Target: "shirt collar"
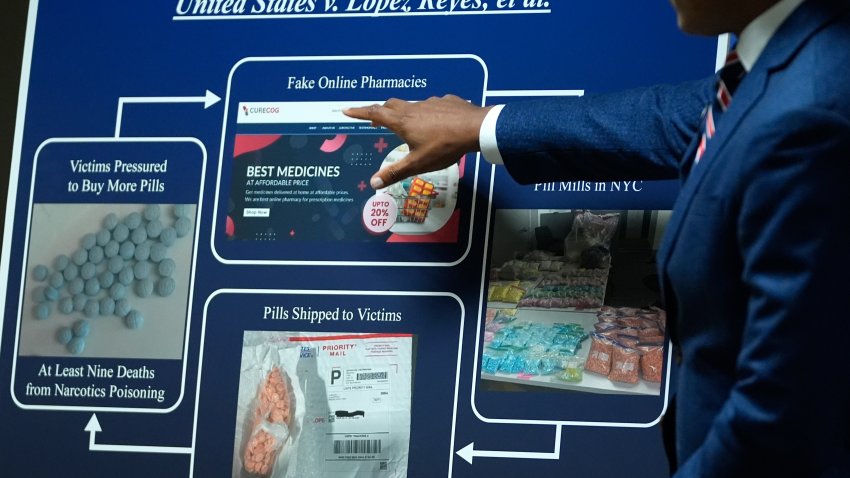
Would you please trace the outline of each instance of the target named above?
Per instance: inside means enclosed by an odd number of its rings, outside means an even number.
[[[753,67],[769,41],[781,25],[804,0],[780,0],[746,26],[739,36],[736,49],[741,62],[747,72]]]

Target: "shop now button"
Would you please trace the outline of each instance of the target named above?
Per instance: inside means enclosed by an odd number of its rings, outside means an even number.
[[[270,208],[245,208],[243,211],[243,217],[270,217]]]

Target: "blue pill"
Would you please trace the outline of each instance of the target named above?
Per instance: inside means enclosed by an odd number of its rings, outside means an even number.
[[[48,268],[43,265],[37,265],[33,270],[33,278],[37,281],[43,281],[47,279],[49,272]]]
[[[86,342],[84,338],[74,337],[69,342],[66,346],[67,350],[71,353],[75,355],[81,354],[85,349]]]
[[[120,298],[115,301],[115,308],[114,312],[116,316],[124,317],[130,312],[130,308],[129,301],[124,298]]]
[[[88,251],[85,249],[80,249],[73,254],[72,260],[77,266],[81,266],[88,261]]]
[[[191,227],[191,223],[189,219],[185,217],[181,217],[176,220],[174,225],[176,233],[177,233],[177,237],[183,237],[190,233]]]
[[[102,247],[106,245],[111,239],[111,234],[109,230],[103,229],[97,233],[96,238],[96,244]]]
[[[65,282],[63,274],[59,272],[55,272],[51,274],[48,280],[48,284],[52,287],[58,289],[63,286]]]
[[[124,224],[131,230],[135,229],[139,227],[142,221],[142,217],[140,213],[136,212],[132,212],[125,217]]]
[[[103,225],[109,232],[115,229],[119,223],[119,219],[115,213],[110,213],[103,219]]]
[[[44,296],[47,301],[54,301],[58,300],[60,296],[59,291],[55,288],[49,286],[44,288]]]
[[[141,244],[147,240],[147,233],[145,227],[140,226],[134,229],[133,229],[130,235],[130,240],[137,246]]]
[[[75,337],[83,338],[88,336],[90,331],[90,325],[88,321],[84,319],[80,319],[75,322],[72,326],[72,331]]]
[[[170,296],[174,291],[176,287],[176,283],[174,279],[170,277],[164,277],[159,279],[156,285],[156,291],[159,296],[164,297]]]
[[[163,224],[158,218],[147,223],[145,227],[147,234],[148,238],[158,238],[163,230]]]
[[[174,204],[173,207],[173,213],[175,218],[188,217],[189,213],[189,205],[185,204]]]
[[[85,286],[84,290],[85,294],[89,296],[93,296],[97,294],[100,290],[100,286],[99,281],[95,278],[91,278],[85,282]]]
[[[120,272],[118,276],[118,281],[125,286],[129,286],[133,282],[135,278],[133,268],[129,266],[125,266]]]
[[[134,254],[134,258],[138,261],[146,261],[150,257],[151,249],[151,245],[146,242],[136,246]]]
[[[44,302],[43,303],[37,304],[34,309],[34,314],[37,319],[42,320],[47,319],[50,314],[50,308],[48,303]]]
[[[119,256],[126,260],[133,259],[136,246],[134,243],[128,240],[122,243],[119,248]]]
[[[66,315],[71,314],[74,310],[73,300],[70,296],[66,296],[61,299],[58,303],[58,310],[62,313]]]
[[[167,255],[167,248],[164,244],[160,243],[154,243],[150,248],[150,260],[156,263],[158,263],[165,259]]]
[[[176,262],[171,258],[166,258],[159,262],[158,268],[158,272],[160,276],[165,277],[170,277],[174,272],[176,268]]]
[[[81,294],[84,290],[85,282],[79,277],[77,277],[67,283],[67,291],[72,295]]]
[[[111,240],[103,247],[105,258],[112,258],[118,255],[120,249],[120,245],[116,240]]]
[[[74,311],[79,312],[83,311],[88,300],[88,298],[83,294],[78,294],[73,297]]]
[[[151,264],[146,261],[140,261],[135,264],[133,268],[134,276],[136,280],[140,280],[145,279],[149,277],[151,272]]]
[[[125,241],[129,238],[130,229],[127,225],[123,223],[119,223],[112,232],[112,237],[116,242],[121,243]]]
[[[99,305],[99,311],[101,316],[105,316],[112,315],[115,310],[115,301],[109,297],[105,297],[100,300]]]
[[[138,329],[142,327],[144,320],[144,318],[141,313],[134,309],[128,312],[124,319],[126,326],[131,329]]]
[[[103,247],[99,245],[95,245],[89,252],[89,256],[88,258],[89,262],[96,265],[101,263],[104,260],[105,254]]]
[[[88,299],[84,307],[83,312],[85,316],[91,318],[96,317],[99,313],[99,303],[97,299]]]
[[[70,327],[60,327],[57,331],[56,338],[59,343],[63,345],[67,345],[73,338],[73,333]]]
[[[175,242],[177,238],[177,234],[175,228],[168,226],[163,228],[160,234],[159,239],[162,244],[168,247],[172,246]]]
[[[154,288],[153,282],[151,278],[146,278],[137,281],[135,285],[135,291],[137,296],[141,298],[146,298],[152,295]]]
[[[109,259],[107,263],[107,270],[113,274],[117,274],[124,268],[125,264],[125,259],[120,256],[116,256]]]
[[[86,234],[82,239],[81,244],[84,249],[87,250],[91,249],[95,244],[96,246],[96,238],[95,234]]]
[[[143,212],[143,216],[145,220],[149,221],[153,221],[159,219],[160,215],[160,208],[158,204],[149,204],[144,208]]]
[[[63,276],[66,281],[71,281],[77,277],[79,273],[79,269],[77,265],[73,263],[69,263],[63,270]]]
[[[56,257],[54,261],[54,268],[59,271],[64,271],[66,267],[71,263],[70,258],[66,255],[63,254]]]
[[[124,298],[126,294],[126,288],[125,284],[119,283],[115,283],[110,287],[109,292],[109,297],[114,300],[118,300]]]
[[[96,265],[90,262],[87,262],[81,266],[80,271],[80,277],[84,280],[88,280],[92,278],[96,275],[97,271]]]
[[[105,290],[110,288],[114,284],[115,280],[115,275],[108,270],[101,273],[98,277],[100,288]]]

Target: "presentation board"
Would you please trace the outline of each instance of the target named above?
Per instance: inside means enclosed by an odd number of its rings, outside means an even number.
[[[342,109],[398,98],[415,101],[453,93],[479,106],[561,96],[574,97],[702,77],[714,71],[718,41],[684,36],[667,2],[499,0],[178,0],[137,2],[32,0],[27,25],[0,271],[5,300],[0,319],[0,414],[10,437],[0,455],[0,468],[20,477],[54,475],[208,477],[448,477],[548,475],[658,477],[668,473],[659,426],[675,384],[663,310],[654,275],[654,258],[679,186],[676,181],[552,182],[518,186],[503,169],[470,152],[446,170],[418,175],[376,192],[367,185],[373,172],[404,157],[409,147],[389,130],[343,116]]]

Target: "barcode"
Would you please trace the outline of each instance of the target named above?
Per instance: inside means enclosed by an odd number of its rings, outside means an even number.
[[[356,373],[356,380],[370,380],[387,379],[388,377],[387,372],[371,372],[367,373]]]
[[[333,440],[333,454],[377,454],[381,452],[381,440],[373,439],[363,439],[359,440]]]

